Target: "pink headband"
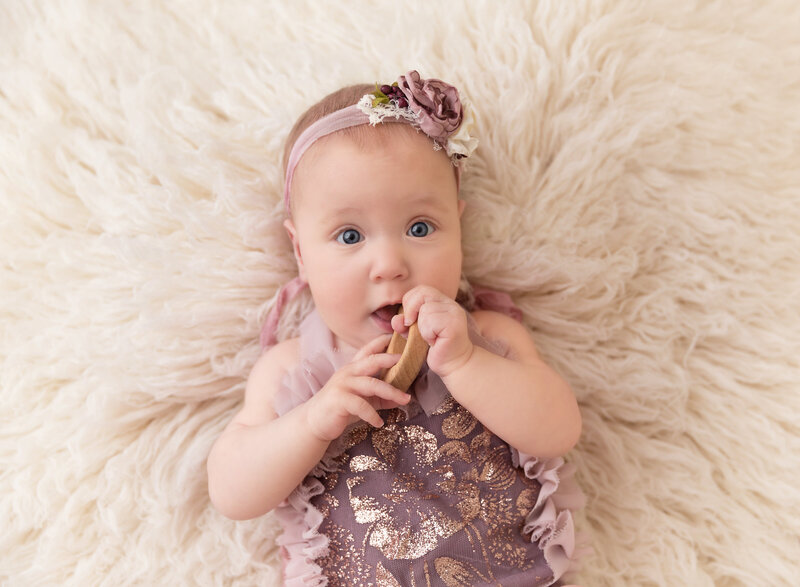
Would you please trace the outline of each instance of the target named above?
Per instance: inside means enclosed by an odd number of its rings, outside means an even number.
[[[477,146],[478,140],[469,134],[475,121],[472,112],[460,99],[456,88],[438,79],[422,80],[417,71],[410,71],[391,85],[383,85],[372,94],[365,94],[357,104],[336,111],[318,120],[303,131],[293,145],[287,164],[284,192],[285,211],[290,215],[290,191],[295,169],[304,154],[318,139],[344,129],[365,124],[374,125],[385,122],[395,122],[409,124],[420,130],[433,140],[435,149],[445,149],[456,167],[456,178],[459,182],[461,169],[458,164],[459,160],[469,156]]]

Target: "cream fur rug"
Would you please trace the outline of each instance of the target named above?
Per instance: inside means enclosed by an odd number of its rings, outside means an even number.
[[[278,286],[294,275],[293,256],[281,229],[279,153],[294,118],[318,97],[346,83],[393,79],[410,68],[455,82],[477,107],[482,144],[464,182],[466,272],[473,280],[507,290],[518,302],[542,352],[571,382],[583,408],[584,435],[571,457],[589,502],[578,522],[594,546],[579,579],[585,585],[798,585],[800,534],[800,12],[797,2],[565,2],[281,2],[118,2],[9,0],[0,3],[0,359],[0,585],[278,585],[280,576],[273,519],[234,523],[215,513],[206,496],[205,460],[210,446],[239,405],[249,369],[259,355],[258,330]],[[305,307],[300,303],[283,323],[287,334]]]

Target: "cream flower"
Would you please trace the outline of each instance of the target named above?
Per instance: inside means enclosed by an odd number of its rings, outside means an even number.
[[[462,111],[463,115],[461,123],[456,132],[449,137],[446,146],[446,152],[448,156],[452,157],[456,155],[463,157],[469,157],[478,146],[478,139],[472,135],[476,125],[476,120],[473,109],[468,102],[462,100]]]

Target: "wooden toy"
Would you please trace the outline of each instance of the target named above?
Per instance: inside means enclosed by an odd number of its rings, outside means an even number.
[[[386,352],[391,353],[402,353],[401,359],[389,370],[382,379],[402,391],[407,391],[418,374],[427,357],[429,346],[422,337],[415,321],[410,327],[406,339],[396,331],[393,335]],[[403,314],[402,306],[397,314]]]

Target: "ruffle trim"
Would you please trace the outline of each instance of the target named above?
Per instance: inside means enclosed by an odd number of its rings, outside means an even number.
[[[284,586],[289,587],[313,587],[327,585],[327,579],[323,577],[321,567],[313,562],[328,552],[329,540],[325,535],[319,533],[319,528],[325,517],[309,501],[324,492],[324,486],[317,478],[307,477],[274,512],[283,529],[282,535],[278,537],[277,542],[285,551],[284,564]]]
[[[567,574],[577,572],[580,552],[577,548],[573,512],[583,508],[585,504],[585,497],[574,479],[575,467],[565,461],[563,457],[540,459],[523,453],[512,447],[512,463],[522,468],[526,477],[538,481],[541,487],[536,503],[526,517],[522,531],[531,533],[531,541],[538,544],[544,555],[545,560],[553,573],[553,582],[557,581]]]

